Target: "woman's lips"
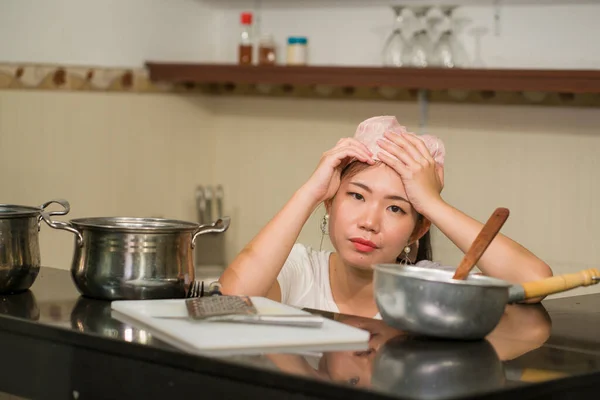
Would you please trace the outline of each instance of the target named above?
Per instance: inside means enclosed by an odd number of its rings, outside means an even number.
[[[372,242],[365,239],[359,238],[351,238],[350,240],[353,244],[356,249],[360,252],[371,252],[377,249],[377,246]]]

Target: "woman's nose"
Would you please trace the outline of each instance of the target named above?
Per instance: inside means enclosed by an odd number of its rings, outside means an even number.
[[[380,219],[379,214],[374,208],[371,207],[364,209],[360,217],[359,222],[359,226],[360,228],[368,231],[377,232],[379,231]]]

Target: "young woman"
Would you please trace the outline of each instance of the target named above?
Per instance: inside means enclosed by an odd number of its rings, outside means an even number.
[[[238,255],[220,278],[223,293],[268,297],[287,304],[373,318],[379,316],[373,293],[373,264],[392,263],[404,260],[414,262],[429,259],[431,255],[428,231],[432,223],[465,253],[484,225],[446,203],[442,197],[444,147],[440,140],[430,136],[417,136],[408,132],[392,117],[373,117],[360,124],[354,137],[341,139],[333,148],[324,153],[315,171],[276,215]],[[553,274],[549,266],[513,240],[499,233],[477,264],[483,274],[514,282],[522,282],[546,278]],[[327,211],[326,226],[335,252],[317,251],[296,242],[301,229],[311,214],[323,202]]]

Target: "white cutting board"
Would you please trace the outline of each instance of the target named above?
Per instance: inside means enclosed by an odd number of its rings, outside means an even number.
[[[112,317],[142,329],[148,330],[155,337],[183,351],[206,355],[256,354],[282,352],[305,352],[363,350],[367,350],[370,332],[325,318],[323,325],[317,328],[264,325],[241,323],[194,321],[187,319],[187,311],[184,299],[170,299],[168,300],[131,300],[115,301],[111,303]],[[308,314],[307,312],[261,297],[251,297],[252,301],[260,314]],[[156,317],[183,317],[181,318],[158,318]]]

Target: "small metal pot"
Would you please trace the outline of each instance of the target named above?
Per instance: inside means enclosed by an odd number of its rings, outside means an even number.
[[[71,269],[71,275],[76,286],[82,295],[93,298],[108,300],[128,300],[184,298],[191,282],[195,280],[195,270],[193,260],[193,249],[196,238],[200,235],[210,233],[221,233],[229,229],[230,217],[224,217],[210,224],[199,225],[191,222],[154,218],[111,217],[84,218],[71,220],[67,223],[51,220],[48,214],[42,213],[42,217],[47,224],[53,228],[66,230],[75,234],[75,246]]]
[[[464,280],[453,280],[454,271],[393,264],[377,264],[374,268],[374,284],[375,300],[383,320],[389,325],[401,330],[418,334],[441,338],[471,340],[482,339],[494,329],[499,322],[508,304],[598,283],[600,279],[600,271],[593,269],[584,270],[576,273],[560,275],[538,281],[513,284],[506,281],[486,276],[471,274]]]
[[[5,294],[22,292],[30,288],[36,279],[39,272],[41,261],[39,242],[39,236],[41,213],[52,203],[59,203],[65,210],[51,212],[47,215],[66,215],[70,209],[69,203],[62,199],[56,199],[47,202],[38,207],[4,204],[0,204],[0,293]]]

